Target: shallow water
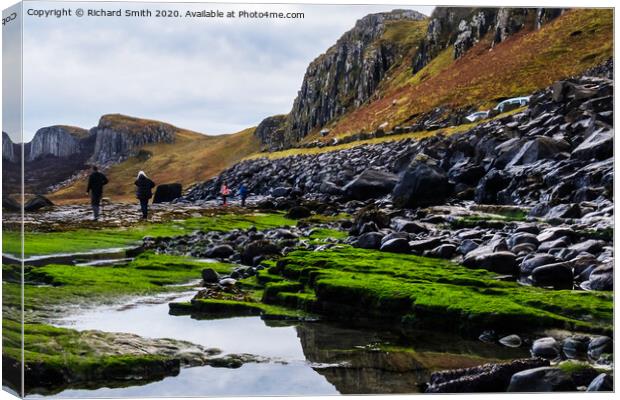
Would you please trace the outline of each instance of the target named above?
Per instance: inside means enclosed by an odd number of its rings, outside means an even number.
[[[282,358],[288,360],[301,360],[305,359],[293,326],[269,327],[258,317],[242,317],[208,320],[197,320],[187,316],[177,316],[169,315],[168,301],[188,301],[193,297],[194,292],[178,296],[153,298],[150,305],[141,301],[120,306],[99,308],[58,320],[56,324],[78,330],[100,330],[110,332],[123,332],[136,334],[148,338],[170,338],[187,341],[207,347],[220,349],[224,354],[237,353],[248,353],[273,358]]]
[[[99,307],[55,321],[58,325],[80,330],[96,329],[111,332],[128,332],[151,338],[171,338],[189,341],[207,347],[220,349],[224,354],[247,353],[270,358],[269,362],[257,364],[249,363],[237,369],[205,367],[183,368],[177,376],[167,377],[159,381],[123,387],[114,387],[114,383],[102,384],[96,388],[69,388],[53,395],[57,397],[133,397],[173,396],[308,395],[382,393],[411,393],[418,392],[433,370],[473,366],[497,359],[521,357],[525,355],[522,349],[511,349],[434,332],[404,332],[388,327],[353,327],[327,322],[298,322],[264,321],[259,317],[239,317],[203,320],[185,316],[173,316],[168,313],[168,302],[189,300],[193,295],[193,291],[172,296],[168,294],[146,298],[116,307]]]

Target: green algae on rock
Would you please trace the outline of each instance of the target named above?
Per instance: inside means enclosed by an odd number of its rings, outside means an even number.
[[[185,283],[198,278],[207,264],[186,257],[156,254],[146,251],[124,266],[94,266],[90,267],[67,265],[49,265],[25,269],[24,304],[27,320],[30,314],[43,314],[48,317],[71,305],[102,304],[118,302],[124,296],[141,296],[165,292],[179,291],[178,287],[169,285]],[[5,282],[3,286],[5,301],[4,312],[10,312],[10,305],[19,300],[20,283]],[[220,273],[227,273],[232,269],[231,265],[222,263],[209,263],[208,266]],[[3,270],[10,270],[11,266],[3,266]]]
[[[409,255],[396,254],[339,246],[340,247],[318,252],[300,250],[290,253],[268,269],[269,275],[279,275],[304,284],[316,294],[315,312],[342,317],[360,316],[395,319],[418,326],[438,326],[465,331],[469,328],[496,328],[521,330],[529,328],[556,327],[597,332],[610,332],[613,309],[612,295],[608,293],[563,290],[551,291],[496,279],[496,274],[483,270],[471,270],[448,261]]]
[[[28,231],[24,233],[25,246],[24,251],[24,256],[80,252],[100,249],[124,247],[138,244],[145,236],[160,237],[182,235],[198,230],[209,231],[229,231],[235,229],[246,229],[254,226],[258,229],[263,229],[295,225],[297,221],[286,218],[283,213],[249,213],[245,214],[219,214],[208,216],[193,217],[185,220],[176,220],[160,223],[143,223],[125,228],[85,229],[72,229],[64,231],[46,232],[34,232]],[[3,233],[3,253],[15,255],[21,253],[21,233],[17,231],[5,231]]]

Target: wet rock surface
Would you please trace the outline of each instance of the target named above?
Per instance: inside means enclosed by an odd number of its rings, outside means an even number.
[[[26,389],[31,393],[46,393],[50,390],[56,392],[69,385],[77,385],[92,384],[101,381],[108,382],[145,382],[162,379],[167,376],[179,375],[180,368],[206,365],[225,368],[238,368],[246,363],[267,362],[267,358],[244,354],[232,354],[222,355],[220,350],[205,347],[185,341],[170,339],[150,339],[127,333],[111,333],[92,330],[80,332],[79,345],[87,347],[102,357],[123,354],[128,361],[135,356],[137,361],[123,365],[100,366],[98,370],[92,371],[87,367],[77,370],[69,365],[56,365],[44,363],[28,363],[23,367],[27,382]],[[3,362],[7,366],[13,362],[10,358],[3,358]]]
[[[489,364],[485,364],[477,367],[444,371],[440,371],[432,374],[430,380],[426,389],[426,393],[456,393],[489,392],[501,392],[506,391],[514,374],[537,367],[544,368],[548,365],[548,361],[540,359],[519,359],[507,363]]]

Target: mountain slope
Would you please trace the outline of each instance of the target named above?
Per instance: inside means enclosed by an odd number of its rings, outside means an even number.
[[[106,186],[104,196],[112,198],[116,201],[133,201],[135,188],[133,183],[139,171],[143,170],[158,184],[178,182],[182,183],[184,188],[196,182],[203,181],[215,175],[244,157],[256,152],[259,148],[259,141],[253,136],[254,128],[250,128],[232,135],[208,136],[190,131],[178,129],[174,143],[160,143],[143,145],[135,156],[131,156],[124,161],[114,165],[104,171],[111,182]],[[50,197],[53,201],[67,203],[84,201],[86,188],[85,173],[69,185],[53,193]]]
[[[298,94],[293,103],[292,109],[286,118],[271,118],[266,122],[270,131],[259,130],[262,142],[271,150],[288,147],[304,138],[311,130],[321,127],[334,118],[344,114],[369,99],[374,93],[376,88],[392,65],[403,62],[409,53],[411,48],[415,47],[426,31],[428,17],[413,10],[395,10],[390,12],[371,14],[357,21],[352,29],[344,33],[340,39],[324,53],[311,62],[306,71]]]
[[[410,66],[402,64],[393,68],[377,89],[376,100],[367,103],[327,125],[331,130],[330,137],[346,135],[362,131],[372,131],[385,122],[391,127],[412,122],[439,107],[445,108],[447,118],[452,110],[485,108],[504,98],[528,94],[549,85],[556,80],[577,74],[613,56],[613,10],[598,9],[570,10],[537,30],[524,29],[496,45],[490,50],[495,35],[491,31],[459,59],[453,60],[454,48],[447,47],[415,74],[411,74]],[[318,136],[316,131],[303,141],[316,140]]]

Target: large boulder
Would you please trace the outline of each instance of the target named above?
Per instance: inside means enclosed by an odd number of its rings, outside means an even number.
[[[600,290],[609,291],[613,290],[613,263],[610,262],[595,268],[589,276],[589,288],[592,290]]]
[[[354,245],[357,247],[367,249],[379,249],[381,246],[381,242],[384,235],[378,232],[368,232],[360,235]]]
[[[575,335],[564,339],[562,346],[562,351],[565,357],[569,359],[583,358],[587,355],[587,351],[590,340],[589,336],[579,335]]]
[[[381,251],[397,253],[410,253],[410,248],[408,240],[404,238],[394,238],[389,240],[388,240],[383,243],[380,248]]]
[[[483,269],[502,274],[517,275],[518,271],[516,256],[514,253],[507,251],[492,252],[481,249],[481,251],[475,250],[468,254],[463,261],[463,265],[469,268]]]
[[[365,170],[358,176],[346,185],[344,186],[343,191],[348,198],[359,200],[365,200],[382,196],[390,193],[398,182],[398,178],[396,175],[386,171],[381,171],[369,168]]]
[[[557,263],[561,261],[559,258],[553,255],[545,253],[535,253],[523,259],[521,264],[520,269],[521,274],[526,275],[530,275],[534,269],[545,265]]]
[[[162,184],[157,186],[153,199],[153,203],[161,203],[170,202],[182,196],[182,185],[179,183],[172,183],[170,184]]]
[[[36,196],[27,201],[24,207],[24,212],[31,212],[36,211],[42,208],[49,207],[54,205],[51,201],[44,196],[40,195],[36,195]]]
[[[2,208],[4,211],[11,212],[17,212],[21,210],[21,205],[16,201],[5,194],[2,199]]]
[[[518,152],[507,165],[507,167],[518,165],[524,165],[533,163],[542,159],[552,158],[561,152],[567,151],[570,149],[570,145],[566,142],[561,140],[557,140],[547,137],[536,137],[523,145]]]
[[[210,268],[205,268],[207,269],[203,269],[201,273],[204,283],[218,283],[220,279],[218,274],[214,269]]]
[[[586,391],[590,392],[601,391],[613,391],[613,378],[609,375],[605,373],[600,373],[588,386]]]
[[[392,192],[394,204],[398,207],[414,207],[443,204],[451,192],[451,185],[449,184],[447,174],[440,167],[421,161],[413,161],[404,173]]]
[[[307,218],[311,216],[311,212],[307,207],[301,206],[295,206],[290,208],[286,215],[286,217],[293,219],[300,219]]]
[[[549,264],[540,266],[533,269],[531,276],[532,284],[539,286],[552,286],[555,288],[563,288],[568,289],[572,287],[573,279],[573,273],[572,269],[568,263],[557,263],[553,264]]]
[[[252,265],[254,258],[258,256],[273,255],[280,255],[280,248],[271,242],[267,240],[257,240],[250,243],[243,249],[241,257],[241,261],[246,265]]]
[[[604,354],[613,354],[613,338],[606,336],[598,336],[593,338],[590,342],[588,346],[588,355],[592,360],[597,360]]]
[[[492,169],[480,180],[476,188],[474,199],[477,203],[484,204],[497,204],[497,194],[508,186],[510,179],[508,175],[503,171]]]
[[[227,258],[234,254],[234,250],[230,245],[224,244],[223,244],[215,246],[207,251],[206,256],[212,258]]]
[[[288,196],[291,192],[293,188],[287,187],[277,187],[272,190],[271,195],[271,196],[275,198]]]
[[[586,138],[578,147],[574,149],[571,155],[572,158],[583,160],[589,160],[594,159],[603,160],[613,156],[613,141],[614,131],[613,129],[609,130],[603,128],[596,131]]]
[[[539,357],[552,360],[558,358],[560,355],[560,346],[558,342],[552,337],[546,337],[535,340],[532,346],[531,352],[533,357]]]
[[[574,391],[577,389],[569,374],[557,367],[541,367],[518,372],[513,375],[507,390],[509,392],[545,392],[568,391]]]

